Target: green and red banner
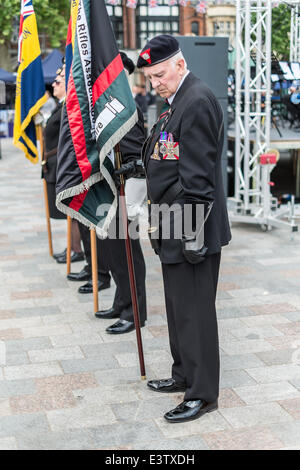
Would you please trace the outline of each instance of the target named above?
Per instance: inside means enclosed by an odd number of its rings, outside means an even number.
[[[137,111],[123,66],[107,12],[104,0],[77,0],[78,6],[73,49],[73,60],[69,75],[66,101],[63,112],[59,143],[56,192],[57,196],[56,202],[58,209],[92,228],[96,227],[99,236],[106,236],[109,225],[116,212],[117,204],[117,191],[111,175],[114,169],[114,147],[137,122]]]

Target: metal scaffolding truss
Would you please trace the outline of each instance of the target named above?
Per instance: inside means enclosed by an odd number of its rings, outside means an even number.
[[[300,0],[288,2],[276,2],[260,0],[236,0],[236,124],[235,147],[235,196],[229,202],[231,220],[235,221],[259,224],[265,228],[282,225],[290,226],[293,231],[297,230],[292,213],[288,222],[281,219],[286,215],[286,209],[279,209],[277,199],[272,196],[270,189],[270,174],[276,163],[266,163],[259,158],[270,151],[271,105],[271,64],[272,6],[281,3],[287,3],[296,8],[291,8],[294,21],[293,31],[295,36],[299,37],[299,18],[297,14]],[[255,66],[255,74],[250,72]]]
[[[291,2],[291,18],[290,41],[290,62],[300,62],[300,7],[299,2]]]

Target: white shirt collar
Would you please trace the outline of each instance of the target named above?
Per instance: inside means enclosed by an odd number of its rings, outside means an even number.
[[[182,78],[175,93],[168,98],[167,100],[169,104],[170,105],[171,105],[176,95],[176,94],[182,85],[185,79],[189,73],[191,71],[187,70],[185,74]]]

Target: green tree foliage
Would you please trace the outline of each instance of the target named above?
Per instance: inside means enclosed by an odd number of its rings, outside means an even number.
[[[290,34],[291,7],[285,4],[282,4],[272,10],[272,49],[276,54],[279,59],[285,60],[289,60],[290,45],[289,32]]]
[[[51,47],[60,47],[66,38],[68,22],[69,20],[70,4],[70,0],[33,0],[34,9],[37,16],[37,21],[39,34],[44,33],[48,36]],[[0,44],[9,43],[13,30],[15,24],[19,22],[20,8],[21,0],[0,0]]]

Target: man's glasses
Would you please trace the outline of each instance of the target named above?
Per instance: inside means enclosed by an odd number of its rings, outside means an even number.
[[[55,79],[53,83],[57,84],[58,85],[63,82],[57,79]]]

